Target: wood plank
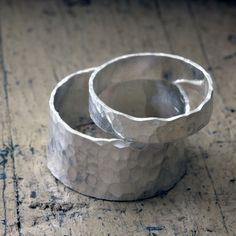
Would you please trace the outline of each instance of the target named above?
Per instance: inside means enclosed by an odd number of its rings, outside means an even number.
[[[198,4],[193,4],[189,6],[189,11],[193,13],[192,16],[198,25],[198,30],[204,44],[207,57],[213,69],[212,73],[215,79],[217,85],[217,89],[219,93],[219,97],[223,105],[221,106],[222,116],[218,117],[216,129],[217,133],[213,142],[208,151],[211,154],[207,161],[207,163],[211,169],[211,173],[215,188],[216,200],[221,208],[222,210],[222,218],[225,223],[225,228],[229,233],[230,235],[236,233],[236,223],[233,216],[236,212],[235,206],[236,200],[236,186],[232,180],[234,180],[236,175],[235,146],[235,101],[235,91],[236,83],[235,78],[236,46],[230,38],[230,36],[235,36],[236,34],[235,28],[236,22],[236,11],[235,7],[229,6],[230,2],[220,3],[221,2],[208,1],[204,9]],[[211,9],[215,9],[214,13],[207,16],[207,14]],[[198,11],[199,17],[195,17]]]
[[[112,57],[127,53],[141,51],[172,51],[191,58],[205,65],[205,58],[200,48],[196,32],[191,21],[184,20],[189,18],[187,6],[182,1],[178,9],[167,5],[168,13],[164,9],[166,3],[162,1],[159,8],[155,1],[123,1],[112,3],[108,1],[84,5],[80,3],[68,7],[68,1],[49,1],[9,1],[5,1],[2,6],[3,24],[2,33],[4,41],[4,55],[6,67],[9,72],[9,84],[8,88],[10,113],[12,119],[11,130],[13,143],[19,145],[19,152],[14,154],[16,175],[24,179],[17,181],[19,192],[19,199],[22,203],[19,207],[19,214],[21,222],[20,228],[22,235],[147,235],[146,225],[164,225],[165,229],[159,232],[162,235],[224,235],[225,230],[222,224],[221,214],[215,203],[215,188],[209,175],[215,167],[213,161],[209,161],[215,155],[219,158],[219,149],[211,149],[207,160],[204,159],[206,151],[213,141],[211,134],[217,126],[218,119],[222,119],[223,101],[216,106],[215,113],[211,126],[192,139],[187,153],[191,159],[187,175],[167,196],[133,203],[119,203],[96,201],[73,192],[56,181],[50,174],[46,167],[44,150],[47,142],[47,104],[50,92],[58,79],[75,70],[96,65]],[[232,198],[228,198],[228,206],[232,208]],[[183,32],[173,37],[171,32]],[[174,21],[180,22],[177,29]],[[232,216],[230,211],[229,207],[228,217]],[[205,140],[206,144],[199,140]],[[228,133],[223,132],[227,137]]]
[[[205,183],[198,186],[193,184],[191,190],[193,199],[199,194],[197,214],[193,216],[194,219],[200,227],[202,231],[201,233],[208,229],[222,235],[226,233],[224,227],[225,222],[224,221],[221,214],[221,206],[218,206],[212,198],[212,190],[215,196],[215,187],[212,181],[211,175],[209,172],[209,168],[205,159],[205,153],[207,153],[208,147],[206,143],[210,144],[212,141],[212,133],[209,129],[210,125],[215,128],[216,124],[213,120],[211,123],[198,134],[191,137],[190,141],[196,148],[195,154],[199,160],[197,164],[203,167],[204,171],[199,172],[197,176],[200,183]],[[196,30],[189,14],[187,6],[185,1],[170,1],[159,1],[159,13],[163,19],[163,24],[166,28],[166,32],[169,38],[169,42],[174,53],[182,55],[200,63],[207,68],[209,67],[203,51]],[[222,118],[221,109],[222,104],[216,92],[216,103],[214,117]],[[204,214],[204,211],[207,207],[213,214]],[[208,207],[206,203],[207,199],[210,199]],[[205,196],[205,199],[202,198],[202,192]],[[202,217],[203,213],[206,217]],[[205,184],[208,184],[207,188]]]
[[[215,198],[215,207],[218,209],[222,223],[222,230],[221,235],[226,234],[233,234],[236,230],[235,223],[232,219],[232,212],[235,212],[235,186],[231,183],[235,175],[235,161],[233,157],[234,150],[235,130],[233,121],[234,111],[233,99],[235,86],[235,82],[231,79],[234,73],[235,57],[227,63],[223,60],[228,55],[233,54],[236,49],[235,44],[229,42],[230,35],[234,35],[233,31],[236,22],[235,13],[235,8],[231,8],[224,3],[219,6],[215,1],[208,1],[204,4],[200,1],[188,2],[178,1],[178,8],[175,1],[167,2],[162,1],[161,5],[168,33],[173,45],[181,43],[178,39],[177,33],[180,26],[182,28],[180,35],[184,32],[188,32],[188,36],[186,40],[182,40],[182,47],[191,46],[188,51],[195,56],[200,55],[198,59],[205,67],[209,69],[216,83],[215,102],[215,107],[211,123],[200,133],[202,140],[198,136],[200,147],[204,150],[206,159],[204,159],[205,167],[213,189]],[[180,46],[180,50],[175,53],[180,53],[182,49]]]
[[[18,93],[11,97],[11,104],[14,108],[12,114],[14,122],[17,132],[14,136],[14,140],[20,145],[22,155],[17,162],[17,172],[25,178],[20,186],[20,194],[22,202],[21,213],[23,223],[22,228],[23,233],[29,233],[36,234],[43,231],[46,234],[76,234],[78,226],[82,235],[87,235],[91,234],[96,235],[99,231],[103,234],[123,234],[124,232],[128,234],[135,230],[142,235],[145,230],[143,225],[139,223],[139,220],[135,214],[142,206],[133,204],[128,207],[124,204],[95,201],[74,193],[56,182],[49,174],[45,166],[43,149],[47,139],[42,140],[41,135],[46,136],[44,130],[38,134],[38,130],[41,125],[46,124],[47,110],[47,99],[44,98],[44,92],[49,95],[51,83],[55,83],[52,69],[46,65],[54,62],[51,58],[51,47],[56,47],[55,53],[60,52],[61,46],[65,42],[64,48],[70,48],[74,51],[78,42],[71,45],[67,43],[68,38],[65,41],[59,42],[65,36],[65,32],[56,31],[51,35],[45,33],[45,26],[48,33],[61,27],[54,27],[61,24],[61,15],[53,23],[50,16],[45,17],[46,21],[38,21],[48,4],[44,5],[38,4],[28,5],[24,7],[19,3],[16,5],[4,7],[5,17],[6,20],[10,14],[14,17],[14,21],[20,23],[14,24],[5,24],[9,27],[4,29],[5,36],[13,32],[17,35],[7,38],[9,43],[6,47],[9,68],[13,68],[17,66],[18,70],[13,74],[12,79],[20,82],[11,82],[9,90],[13,91],[18,88]],[[37,191],[37,202],[45,203],[50,206],[44,210],[40,209],[33,209],[29,208],[31,200],[30,195],[30,191]],[[55,202],[55,198],[58,203],[63,202],[73,203],[73,210],[65,213],[57,210],[52,207]],[[71,31],[68,28],[66,36],[72,39],[77,39],[81,32]],[[45,62],[38,65],[39,69],[34,67],[27,70],[26,65],[36,64],[38,58]],[[61,64],[57,64],[56,73],[60,73],[61,66],[66,72],[69,62],[62,66],[63,62],[61,60]],[[14,58],[11,57],[12,50],[9,45],[18,44],[22,46],[16,47],[19,51],[15,53]],[[74,60],[83,63],[88,63],[93,51],[86,57]],[[37,25],[37,32],[34,34],[30,29],[29,35],[20,33],[32,28]],[[97,20],[92,19],[86,23],[94,23],[89,27],[97,28]],[[32,84],[32,88],[28,86],[29,77],[35,76]],[[73,26],[73,22],[69,15],[67,15],[68,24]],[[63,55],[71,55],[62,51],[58,57],[63,59]],[[83,14],[84,9],[77,8],[78,15]],[[39,119],[40,113],[45,115],[45,121]],[[101,227],[101,222],[104,218],[109,219],[104,222],[105,227]],[[44,65],[47,74],[47,78],[42,73]],[[41,84],[48,83],[47,92]],[[27,47],[34,48],[34,51],[26,51]],[[15,10],[21,11],[21,14],[14,14]],[[94,6],[91,10],[96,11],[98,6]],[[26,173],[25,169],[31,169],[32,171]],[[149,204],[149,208],[153,209],[153,204]],[[48,54],[42,53],[48,50],[50,51]],[[21,103],[21,108],[15,105]],[[108,45],[112,38],[108,38]],[[44,100],[44,107],[40,106]],[[34,117],[31,121],[27,117]],[[31,94],[34,88],[34,97]],[[82,43],[80,51],[84,48]],[[156,222],[152,219],[149,223]],[[62,12],[61,14],[69,14],[66,12]],[[95,14],[101,17],[99,12]],[[49,40],[52,44],[46,44]],[[24,96],[28,93],[28,99]],[[34,155],[31,153],[34,147]],[[121,227],[124,223],[127,227]],[[88,55],[86,50],[83,54]],[[30,121],[25,124],[24,120]],[[94,55],[102,56],[99,53]],[[100,58],[94,57],[97,61]],[[39,38],[39,42],[34,42]],[[33,56],[37,53],[37,58]],[[20,137],[24,132],[24,137]],[[64,218],[65,223],[61,223]],[[104,47],[102,51],[106,52]],[[54,42],[57,38],[59,41]],[[51,77],[51,81],[47,79]],[[22,119],[18,119],[19,115]],[[151,214],[155,214],[154,210]],[[43,25],[38,23],[43,22]]]
[[[8,72],[5,67],[5,63],[4,59],[3,50],[4,44],[2,40],[1,33],[1,28],[2,22],[0,16],[0,135],[1,139],[0,144],[0,235],[19,235],[19,226],[18,207],[19,203],[17,197],[17,189],[15,167],[14,159],[13,154],[18,149],[11,143],[11,127],[9,106],[8,99],[9,97],[7,89],[8,87]],[[1,17],[1,10],[0,15]]]

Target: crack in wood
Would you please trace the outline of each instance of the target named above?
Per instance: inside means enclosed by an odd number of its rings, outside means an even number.
[[[157,13],[161,23],[163,29],[164,35],[166,39],[169,49],[171,53],[175,53],[174,52],[172,45],[170,41],[170,39],[166,26],[165,21],[164,21],[160,7],[159,1],[157,0],[154,1]]]
[[[217,193],[213,179],[206,162],[206,158],[204,157],[208,154],[206,152],[202,152],[202,157],[204,158],[202,158],[204,162],[205,169],[207,173],[207,175],[211,183],[214,193],[215,203],[218,207],[222,218],[222,222],[226,232],[227,232],[227,234],[229,233],[228,230],[225,220],[225,218],[220,202],[219,197]]]
[[[6,184],[6,178],[4,178],[3,179],[2,199],[3,201],[4,221],[4,236],[7,234],[7,229],[8,223],[7,219],[6,202],[5,196]],[[1,153],[0,156],[1,156],[3,160],[2,159],[1,163],[3,167],[3,173],[5,177],[6,177],[6,169],[5,171],[7,159],[5,158],[7,157],[9,152],[8,147],[1,149]],[[3,80],[5,80],[5,77],[3,67],[3,58],[2,51],[0,51],[0,65],[3,72]],[[0,26],[0,50],[2,49],[2,45],[1,30],[1,24]],[[3,81],[3,85],[4,85],[3,89],[4,91],[4,95],[6,96],[5,89],[6,91],[5,82],[6,81]],[[5,97],[5,102],[7,98],[7,97]]]
[[[3,167],[3,173],[5,177],[5,178],[1,179],[3,180],[2,197],[3,203],[4,219],[3,221],[4,227],[4,236],[7,234],[7,222],[8,224],[7,220],[6,205],[5,193],[6,185],[6,174],[5,167],[7,162],[7,158],[9,153],[9,149],[7,146],[0,149],[0,156],[2,159],[0,165],[4,166]]]
[[[22,235],[21,230],[21,223],[20,218],[21,220],[20,213],[20,205],[21,203],[19,194],[18,177],[16,173],[16,169],[15,160],[14,151],[16,146],[12,144],[12,137],[11,140],[11,150],[10,154],[13,164],[13,180],[15,192],[16,207],[17,227],[19,235],[20,236]]]

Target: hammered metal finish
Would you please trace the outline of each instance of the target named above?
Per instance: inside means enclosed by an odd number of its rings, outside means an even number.
[[[89,69],[72,74],[64,79],[56,86],[51,95],[49,103],[49,141],[47,151],[47,163],[48,167],[54,176],[67,186],[85,195],[101,199],[122,201],[137,200],[151,197],[168,190],[173,187],[184,174],[186,169],[186,158],[184,154],[183,141],[181,140],[171,143],[148,145],[141,147],[130,146],[130,143],[120,139],[113,138],[95,126],[90,118],[88,110],[88,78],[95,69]]]
[[[185,58],[175,55],[160,53],[139,53],[135,54],[125,55],[114,59],[97,68],[91,76],[89,82],[89,109],[91,117],[97,126],[115,136],[131,142],[151,144],[149,143],[163,143],[170,142],[187,137],[195,133],[205,126],[209,121],[212,112],[213,96],[213,89],[211,77],[201,66]]]

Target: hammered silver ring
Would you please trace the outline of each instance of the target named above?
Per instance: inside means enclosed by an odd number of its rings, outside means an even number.
[[[144,144],[159,143],[166,143],[185,138],[195,133],[205,126],[209,121],[212,112],[213,98],[213,89],[212,80],[210,76],[201,66],[190,60],[176,55],[161,53],[139,53],[121,56],[105,63],[95,69],[90,78],[89,83],[89,107],[90,115],[95,124],[103,130],[110,133],[115,136],[129,142]]]

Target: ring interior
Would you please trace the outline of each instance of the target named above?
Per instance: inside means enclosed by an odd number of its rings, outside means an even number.
[[[91,71],[86,73],[76,74],[74,75],[57,89],[54,98],[54,105],[55,109],[58,113],[62,120],[73,129],[83,133],[92,137],[103,138],[112,138],[112,136],[103,131],[94,124],[90,117],[88,109],[88,81]]]
[[[184,61],[166,56],[144,55],[146,56],[135,56],[127,58],[123,58],[119,60],[107,65],[97,72],[93,82],[94,90],[97,95],[106,105],[115,110],[129,115],[142,118],[149,117],[167,118],[186,113],[197,108],[204,100],[207,94],[209,87],[208,81],[202,71],[190,64]]]

